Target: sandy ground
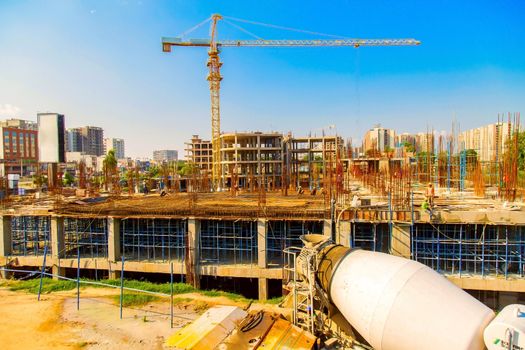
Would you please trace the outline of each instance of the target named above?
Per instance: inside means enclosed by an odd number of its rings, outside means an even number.
[[[36,295],[0,289],[0,350],[15,349],[162,349],[164,340],[178,329],[199,316],[189,305],[182,305],[174,308],[174,326],[170,328],[169,302],[155,302],[139,308],[124,308],[122,321],[119,316],[119,309],[108,296],[114,295],[116,291],[97,289],[81,289],[80,310],[77,310],[76,299],[73,292],[46,294],[38,303]]]

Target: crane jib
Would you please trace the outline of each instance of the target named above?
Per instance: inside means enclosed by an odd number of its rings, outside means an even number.
[[[251,47],[297,47],[320,46],[352,46],[356,47],[363,46],[412,46],[419,45],[420,41],[413,39],[321,39],[299,40],[266,40],[261,39],[257,40],[223,40],[217,41],[217,46],[230,47],[238,47],[242,46]],[[188,39],[183,41],[181,38],[162,38],[163,45],[178,46],[197,46],[210,47],[210,39]]]

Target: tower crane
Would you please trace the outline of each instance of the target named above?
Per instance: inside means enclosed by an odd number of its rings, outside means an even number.
[[[201,47],[207,47],[209,57],[207,63],[209,71],[207,78],[209,82],[211,102],[212,148],[212,181],[214,189],[218,188],[220,180],[220,84],[222,78],[220,71],[222,64],[219,57],[220,48],[225,47],[332,47],[351,46],[357,48],[361,46],[412,46],[419,45],[420,41],[413,39],[356,39],[342,38],[320,39],[292,40],[267,40],[259,38],[252,40],[218,40],[217,35],[217,25],[219,20],[236,19],[216,14],[213,15],[190,30],[193,30],[205,23],[210,22],[210,39],[185,39],[182,37],[162,37],[162,44],[163,52],[171,52],[172,46]],[[260,23],[243,20],[245,22],[257,24],[262,24]],[[289,29],[284,27],[272,26],[276,28]],[[302,31],[311,34],[312,32]]]

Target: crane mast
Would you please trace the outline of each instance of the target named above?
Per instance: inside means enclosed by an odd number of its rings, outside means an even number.
[[[222,16],[218,14],[214,14],[212,17],[210,32],[211,39],[208,54],[209,58],[207,64],[209,71],[207,79],[209,81],[211,104],[212,146],[212,184],[215,190],[217,189],[220,177],[220,84],[222,77],[220,73],[220,69],[222,65],[220,61],[218,48],[217,45],[217,22],[222,19]]]
[[[219,14],[214,14],[204,22],[210,21],[210,39],[190,39],[184,40],[180,37],[163,37],[162,42],[163,52],[171,52],[171,46],[209,47],[207,64],[209,71],[207,78],[209,82],[211,103],[212,145],[212,185],[215,191],[221,187],[220,161],[220,85],[222,78],[220,72],[221,64],[218,50],[222,47],[333,47],[350,46],[354,47],[367,46],[412,46],[419,45],[420,41],[413,39],[350,39],[346,38],[338,39],[316,39],[294,40],[266,40],[262,39],[252,40],[217,40],[217,25],[218,21],[224,18]]]

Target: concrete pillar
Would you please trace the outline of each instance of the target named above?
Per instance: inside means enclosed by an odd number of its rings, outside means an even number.
[[[267,220],[259,218],[257,221],[257,234],[258,256],[258,268],[267,268]]]
[[[258,292],[259,300],[262,301],[266,301],[268,298],[268,279],[266,278],[259,278],[258,281]]]
[[[344,246],[349,247],[350,246],[351,228],[351,222],[349,221],[344,221],[340,220],[336,228],[337,232],[336,233],[336,243],[340,244]]]
[[[112,217],[108,217],[108,258],[109,269],[108,273],[110,279],[115,279],[120,278],[120,268],[117,268],[116,263],[121,261],[121,238],[120,233],[121,219]]]
[[[4,257],[6,262],[7,267],[7,259],[11,254],[11,216],[1,216],[0,231],[1,229],[0,236],[0,257]],[[9,273],[4,271],[0,271],[0,277],[5,279],[9,277]]]
[[[392,227],[391,248],[391,252],[393,255],[411,259],[411,249],[410,224],[405,224],[395,223]]]
[[[60,266],[60,260],[64,255],[64,218],[62,217],[53,216],[51,219],[51,225],[50,229],[51,239],[51,254],[53,259],[53,263],[52,270],[53,275],[65,276],[65,268]],[[53,276],[53,279],[58,280],[58,277]]]
[[[200,271],[199,267],[200,257],[199,253],[200,239],[200,220],[193,218],[188,218],[187,228],[188,240],[186,258],[186,263],[185,265],[186,269],[187,281],[191,283],[195,288],[200,288]]]
[[[330,219],[325,219],[323,223],[323,231],[322,233],[324,236],[331,237],[331,232],[332,220]]]

